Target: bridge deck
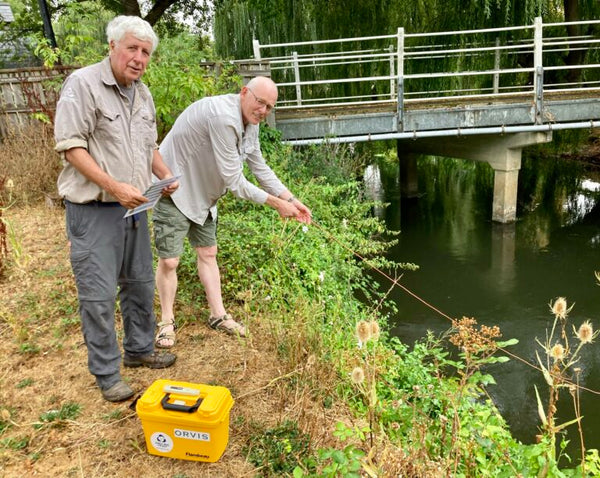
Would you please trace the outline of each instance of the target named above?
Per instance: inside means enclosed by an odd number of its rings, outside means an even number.
[[[499,96],[485,95],[455,98],[425,98],[405,100],[399,117],[397,100],[311,106],[277,108],[275,116],[276,127],[281,130],[284,140],[391,133],[402,131],[425,131],[492,127],[595,120],[600,117],[600,88],[583,90],[545,91],[539,119],[533,94],[516,93]]]

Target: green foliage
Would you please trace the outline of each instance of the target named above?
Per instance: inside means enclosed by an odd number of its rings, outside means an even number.
[[[17,451],[24,449],[28,446],[29,442],[29,438],[25,437],[21,438],[10,437],[8,438],[0,440],[0,447],[6,449]]]
[[[30,355],[38,354],[40,351],[40,347],[36,344],[29,343],[25,342],[27,343],[22,343],[19,347],[19,349],[20,353],[27,354],[32,354]]]
[[[220,0],[215,3],[214,30],[216,50],[225,57],[248,58],[252,55],[252,39],[258,39],[262,44],[281,43],[394,34],[400,26],[408,32],[415,33],[437,31],[451,31],[530,24],[535,16],[543,16],[546,22],[564,21],[562,2],[555,0],[467,0],[457,4],[455,0],[421,0],[410,2],[399,0],[366,2],[359,0],[313,0],[301,2],[290,0]],[[593,18],[600,8],[591,0],[586,0],[580,7],[582,17]]]
[[[34,382],[35,381],[31,378],[26,378],[17,383],[16,388],[25,388],[33,384]]]
[[[123,410],[119,409],[116,409],[111,412],[107,414],[103,415],[103,420],[108,421],[118,420],[122,418],[123,418]]]
[[[362,477],[360,471],[362,467],[360,460],[365,454],[364,452],[353,445],[349,445],[341,450],[333,449],[323,450],[319,452],[319,459],[327,464],[322,469],[318,476],[335,478],[335,477],[358,478]]]
[[[318,450],[317,459],[311,458],[305,461],[303,467],[296,467],[293,474],[294,478],[308,477],[331,478],[343,477],[346,478],[360,478],[363,466],[361,460],[365,457],[366,453],[353,444],[349,444],[340,450],[332,447]],[[336,423],[336,430],[333,434],[342,442],[352,439],[359,439],[364,440],[365,436],[365,429],[360,430],[355,427],[348,427],[342,423]]]
[[[35,424],[34,423],[34,428],[38,429],[48,424],[52,424],[52,426],[63,426],[67,420],[74,420],[81,414],[81,405],[74,402],[69,402],[62,405],[60,409],[53,409],[42,413],[39,418],[40,422]]]
[[[114,13],[106,9],[99,2],[91,1],[66,3],[58,19],[54,24],[54,28],[57,44],[59,49],[61,62],[67,65],[87,65],[101,60],[108,52],[108,48],[105,30],[107,23],[114,17]]]
[[[223,290],[232,297],[240,290],[248,291],[260,301],[269,300],[276,308],[289,309],[295,300],[308,300],[321,305],[323,317],[338,317],[353,313],[356,305],[347,301],[348,294],[359,289],[369,296],[373,285],[363,274],[363,264],[354,260],[352,250],[365,257],[374,257],[385,249],[386,243],[377,237],[383,232],[382,222],[370,216],[371,204],[363,202],[362,190],[359,183],[350,180],[343,184],[331,184],[328,178],[317,176],[303,176],[300,171],[306,171],[306,163],[319,154],[315,150],[303,154],[287,148],[282,148],[268,160],[284,183],[288,184],[294,194],[312,209],[314,225],[306,226],[293,221],[281,221],[278,215],[260,205],[240,201],[229,195],[221,199],[219,241],[223,274]]]
[[[288,57],[295,53],[301,56],[332,54],[339,51],[370,51],[383,55],[394,51],[397,47],[395,38],[376,38],[384,35],[395,35],[400,27],[410,34],[429,32],[447,32],[529,25],[540,15],[545,23],[595,18],[600,14],[600,2],[584,2],[549,0],[466,0],[457,5],[456,0],[422,0],[411,2],[400,0],[366,2],[358,0],[312,0],[304,2],[289,0],[223,0],[215,4],[215,50],[224,57],[240,59],[254,56],[252,40],[257,40],[261,45],[297,43],[293,46],[281,46],[260,52],[263,57]],[[423,73],[465,71],[487,71],[495,68],[496,55],[492,50],[475,52],[472,47],[493,47],[498,39],[501,46],[532,41],[531,30],[516,31],[491,32],[405,38],[405,49],[412,53],[425,47],[429,50],[453,45],[466,51],[462,53],[433,56],[425,60],[405,57],[403,67],[405,75]],[[301,81],[345,78],[371,78],[391,75],[389,61],[364,61],[355,61],[321,63],[314,67],[301,63]],[[390,98],[389,79],[302,85],[302,98],[370,97],[378,100]],[[442,95],[466,91],[490,92],[494,84],[490,74],[434,78],[430,77],[406,79],[403,86],[405,93],[435,91]],[[587,55],[592,65],[600,52],[589,45],[576,51],[556,50],[549,55],[545,53],[544,64],[551,66],[578,65],[584,63]],[[545,83],[595,81],[598,73],[593,69],[573,69],[567,72],[546,70]],[[568,36],[572,38],[597,34],[595,25],[571,26],[554,27],[554,37]],[[530,67],[530,54],[507,54],[501,49],[499,62],[503,69]],[[500,86],[528,85],[529,73],[503,73]],[[294,83],[297,78],[293,68],[273,68],[273,79],[279,83]],[[296,101],[296,88],[290,86],[281,88],[279,102]],[[308,43],[313,40],[363,38],[363,40],[317,45]]]
[[[3,417],[0,420],[0,435],[2,435],[5,431],[11,427],[11,424],[9,420],[10,416],[10,412],[7,411],[3,413]],[[4,415],[7,415],[5,420]]]
[[[301,432],[295,422],[285,421],[277,427],[265,430],[258,427],[246,446],[244,451],[250,462],[261,469],[261,476],[275,477],[284,476],[292,472],[299,462],[307,456],[310,446],[310,436]]]
[[[163,39],[160,43],[148,67],[143,79],[152,92],[157,114],[159,137],[163,138],[172,126],[178,116],[187,106],[203,97],[229,92],[235,92],[239,90],[241,80],[237,76],[232,66],[215,62],[203,66],[200,61],[211,60],[212,54],[208,49],[201,50],[196,38],[188,33],[183,33],[176,36]]]

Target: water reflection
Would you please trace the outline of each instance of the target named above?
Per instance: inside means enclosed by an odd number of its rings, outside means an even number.
[[[544,159],[524,158],[519,183],[517,223],[504,225],[490,221],[493,189],[493,172],[487,164],[441,158],[420,158],[418,168],[420,198],[402,201],[397,194],[397,178],[380,175],[380,189],[371,192],[391,204],[384,214],[389,229],[399,230],[398,243],[389,253],[398,262],[413,262],[420,266],[419,271],[403,273],[403,284],[416,294],[451,317],[474,316],[480,324],[499,325],[504,339],[517,338],[520,343],[510,350],[530,364],[537,364],[536,352],[541,353],[536,337],[543,342],[553,320],[547,304],[555,298],[562,295],[575,306],[569,318],[576,327],[589,318],[597,330],[600,326],[600,292],[593,272],[600,269],[598,254],[600,250],[600,177],[576,164]],[[513,360],[490,369],[498,384],[489,390],[516,437],[527,443],[534,442],[539,426],[534,384],[545,397],[546,386],[540,372],[520,361]],[[399,309],[393,320],[393,333],[409,344],[425,336],[427,329],[439,334],[450,328],[447,320],[397,288],[389,295]],[[600,395],[584,392],[581,398],[584,436],[587,448],[600,448]],[[584,348],[580,365],[585,387],[600,391],[600,346],[593,344]],[[566,391],[559,403],[559,423],[572,417],[573,403]],[[576,429],[572,426],[568,433],[570,456],[577,456],[579,443]],[[370,178],[378,177],[376,172],[370,171]],[[386,289],[390,286],[381,280]]]
[[[371,164],[366,167],[363,176],[363,181],[366,194],[369,199],[381,203],[384,201],[384,191],[381,178],[381,172],[379,166],[375,164]],[[383,218],[385,214],[385,210],[382,206],[378,205],[375,208],[374,213],[376,217]]]

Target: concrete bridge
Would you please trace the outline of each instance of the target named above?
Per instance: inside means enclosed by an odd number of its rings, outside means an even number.
[[[386,140],[396,140],[401,169],[402,192],[406,196],[417,195],[416,158],[421,153],[488,162],[495,172],[492,220],[508,224],[516,219],[517,185],[523,147],[551,141],[555,129],[600,128],[600,20],[563,23],[543,24],[541,18],[536,18],[533,25],[496,29],[408,34],[401,27],[395,35],[264,45],[254,40],[254,59],[248,62],[259,68],[255,73],[270,75],[280,86],[280,99],[270,121],[290,144],[303,145],[327,142],[352,142]],[[585,58],[578,64],[565,64],[565,57]],[[567,36],[567,27],[581,31],[579,36]]]

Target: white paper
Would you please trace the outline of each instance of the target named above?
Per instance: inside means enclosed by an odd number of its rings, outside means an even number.
[[[143,194],[149,201],[133,209],[128,210],[124,216],[125,218],[143,211],[150,209],[154,207],[161,197],[161,193],[164,188],[169,185],[178,180],[182,175],[178,175],[158,181],[152,184]]]

